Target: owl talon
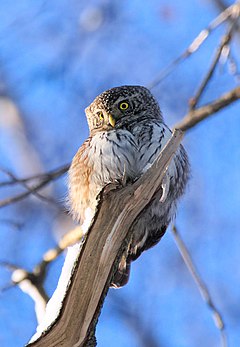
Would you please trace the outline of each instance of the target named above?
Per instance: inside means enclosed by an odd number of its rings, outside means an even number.
[[[162,189],[162,195],[160,199],[161,204],[162,203],[165,202],[166,199],[168,195],[170,184],[170,177],[168,173],[166,173],[166,175],[164,177],[161,185]]]

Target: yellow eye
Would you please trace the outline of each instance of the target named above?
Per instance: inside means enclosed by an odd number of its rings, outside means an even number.
[[[121,102],[119,105],[119,109],[124,111],[125,110],[129,108],[129,104],[128,103],[124,101],[125,102]]]
[[[99,118],[99,119],[101,122],[104,118],[103,114],[100,110],[98,113],[97,111],[97,114]]]

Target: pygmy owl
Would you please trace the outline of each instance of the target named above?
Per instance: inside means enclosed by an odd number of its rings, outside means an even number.
[[[124,179],[130,182],[139,177],[153,162],[171,136],[171,131],[164,122],[158,103],[147,88],[140,86],[123,86],[110,89],[99,95],[85,110],[90,131],[90,135],[79,149],[72,162],[69,172],[69,200],[71,212],[76,220],[82,225],[83,229],[88,227],[94,213],[97,202],[96,197],[103,187],[112,182],[120,181]],[[131,261],[136,260],[144,250],[148,249],[159,242],[175,214],[177,200],[183,194],[189,174],[189,166],[187,156],[182,144],[175,154],[171,162],[161,185],[150,202],[140,214],[131,226],[131,239],[127,249],[121,259],[117,270],[112,280],[112,287],[120,287],[126,284],[129,278]]]

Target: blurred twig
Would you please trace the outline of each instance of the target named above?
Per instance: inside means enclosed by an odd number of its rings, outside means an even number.
[[[12,271],[12,283],[1,288],[0,292],[6,291],[14,286],[18,286],[21,290],[27,293],[33,300],[35,304],[35,311],[39,323],[44,313],[49,298],[44,288],[44,284],[49,264],[50,264],[69,246],[79,241],[83,238],[84,234],[80,226],[78,226],[66,233],[55,248],[50,249],[44,254],[42,259],[34,268],[32,272],[25,269],[19,267],[14,264],[4,261],[0,261],[0,266],[3,266]]]
[[[47,267],[46,266],[47,263],[42,262],[40,266],[36,266],[32,272],[28,271],[8,262],[1,261],[0,265],[5,267],[12,271],[12,275],[11,277],[12,283],[8,285],[1,289],[2,292],[14,286],[17,286],[24,292],[32,298],[35,304],[35,310],[38,322],[41,320],[45,312],[46,305],[49,299],[48,295],[47,295],[43,285],[45,280]]]
[[[212,0],[213,2],[219,10],[221,12],[227,9],[228,7],[228,6],[227,2],[226,2],[222,0]],[[237,30],[239,30],[240,28],[240,23],[238,23],[237,26]],[[227,19],[231,21],[231,18],[229,18]],[[239,0],[238,1],[239,3]]]
[[[227,339],[225,331],[225,327],[223,319],[219,311],[214,304],[210,294],[207,287],[201,278],[201,277],[197,270],[195,265],[194,265],[190,254],[177,229],[174,224],[172,228],[172,233],[180,253],[184,261],[184,262],[193,278],[204,301],[212,312],[214,321],[216,326],[221,334],[222,347],[227,347]]]
[[[20,180],[11,172],[2,168],[0,168],[0,171],[4,172],[7,175],[13,180],[9,181],[8,181],[0,183],[0,187],[9,185],[18,184],[22,185],[22,186],[39,199],[52,204],[59,207],[59,206],[55,200],[49,197],[44,196],[36,191],[34,192],[30,189],[32,189],[24,180]]]
[[[224,49],[229,43],[231,40],[236,27],[237,22],[238,18],[239,20],[240,6],[236,7],[235,6],[235,11],[233,12],[232,17],[234,19],[227,30],[226,34],[222,37],[221,42],[219,46],[216,51],[214,58],[206,75],[200,85],[196,94],[190,101],[190,109],[193,110],[196,106],[205,89],[211,78],[221,57],[222,53]]]
[[[180,129],[184,131],[185,131],[191,128],[206,118],[226,107],[230,104],[240,99],[240,87],[236,87],[236,88],[226,93],[221,96],[216,100],[208,104],[191,111],[189,111],[181,121],[174,126],[174,128]]]
[[[27,178],[21,179],[13,179],[10,181],[1,183],[0,186],[3,186],[10,185],[18,183],[23,184],[32,180],[38,179],[40,182],[37,183],[32,186],[27,186],[27,191],[17,195],[1,200],[0,201],[0,208],[4,207],[11,204],[15,203],[24,199],[30,195],[35,194],[42,188],[52,181],[59,178],[60,177],[67,172],[69,166],[68,164],[56,169],[43,174],[35,175]],[[14,177],[12,174],[11,175]]]
[[[184,52],[182,53],[175,59],[165,68],[158,75],[152,82],[148,84],[148,88],[151,89],[155,87],[171,73],[180,63],[196,52],[212,32],[214,30],[220,25],[224,22],[231,17],[235,17],[236,10],[239,12],[240,4],[237,0],[235,3],[224,10],[204,29],[200,33],[192,42]]]

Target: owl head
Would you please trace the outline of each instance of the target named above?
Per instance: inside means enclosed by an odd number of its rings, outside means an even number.
[[[123,127],[133,123],[140,122],[147,119],[155,119],[162,120],[162,118],[159,106],[157,102],[151,93],[147,88],[140,86],[122,86],[110,89],[97,96],[95,99],[85,110],[89,126],[90,132],[93,133],[97,131],[110,130]]]

